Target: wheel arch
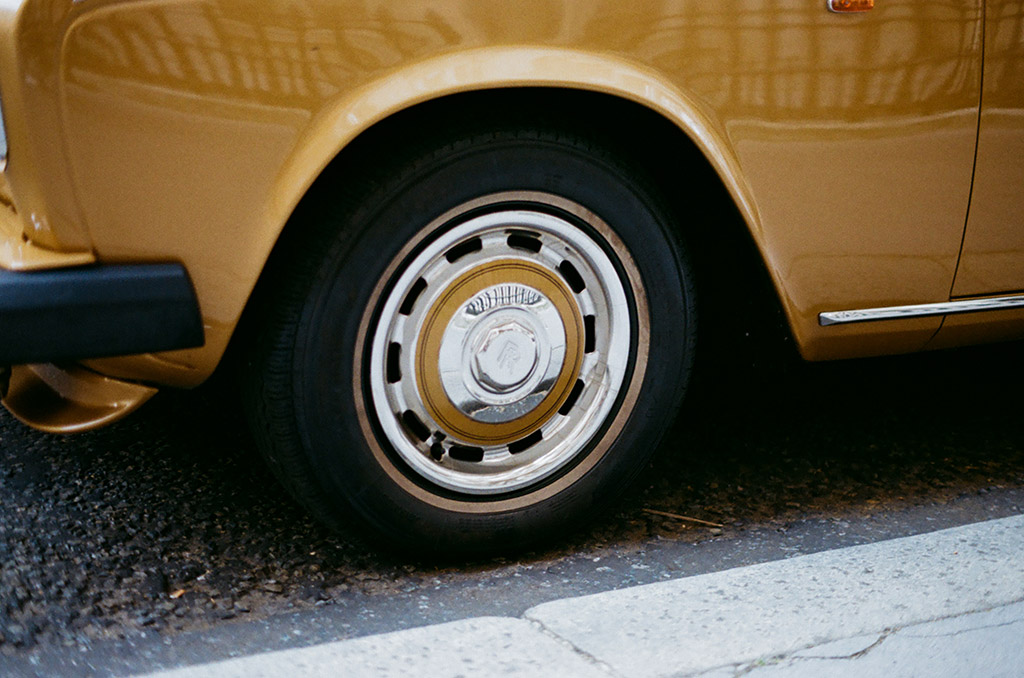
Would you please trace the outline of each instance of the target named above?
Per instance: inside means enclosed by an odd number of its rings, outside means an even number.
[[[512,47],[472,50],[437,57],[403,67],[334,101],[317,115],[278,174],[267,206],[268,222],[283,225],[323,171],[346,154],[357,141],[373,135],[398,116],[408,117],[454,97],[528,88],[542,88],[552,91],[603,94],[607,101],[629,101],[660,116],[697,149],[725,187],[755,239],[759,241],[760,219],[753,197],[722,125],[708,108],[664,78],[646,68],[614,56],[561,49]]]
[[[648,168],[679,217],[678,226],[692,232],[685,234],[709,255],[697,267],[719,281],[708,284],[727,296],[738,284],[722,279],[717,263],[743,249],[744,262],[754,269],[755,283],[769,291],[777,310],[785,288],[770,263],[756,205],[725,132],[705,106],[650,70],[613,56],[552,49],[490,48],[439,57],[408,66],[339,100],[316,116],[278,175],[266,211],[270,224],[279,224],[279,242],[300,203],[334,189],[324,177],[340,177],[372,162],[397,139],[416,137],[426,120],[450,121],[453,111],[482,123],[511,109],[549,121],[564,121],[567,116],[588,121]],[[700,194],[701,203],[696,220],[692,204],[681,204],[687,195]],[[618,122],[603,125],[596,121],[613,118]]]

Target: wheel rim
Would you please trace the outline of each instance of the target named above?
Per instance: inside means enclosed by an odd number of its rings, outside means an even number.
[[[632,330],[629,300],[615,261],[592,230],[550,212],[519,206],[452,222],[398,270],[373,328],[369,372],[373,410],[389,445],[416,477],[446,490],[469,495],[493,495],[519,491],[548,479],[580,457],[614,410],[630,364]]]

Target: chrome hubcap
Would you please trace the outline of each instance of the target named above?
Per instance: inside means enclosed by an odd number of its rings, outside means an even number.
[[[444,333],[439,358],[441,380],[447,397],[460,412],[477,421],[494,423],[512,421],[528,413],[544,400],[557,380],[566,354],[565,330],[557,309],[544,294],[533,288],[517,284],[502,284],[485,289],[456,312]]]
[[[514,319],[503,319],[503,321],[493,325],[483,336],[482,340],[474,343],[475,347],[472,351],[471,374],[474,381],[490,393],[499,395],[506,394],[523,384],[534,372],[540,358],[536,333],[528,327]],[[483,399],[494,403],[485,395]]]
[[[411,470],[429,482],[460,493],[483,495],[506,493],[530,486],[557,472],[582,452],[612,411],[627,370],[631,339],[627,296],[615,265],[604,247],[573,222],[541,211],[510,209],[468,219],[429,242],[398,273],[371,334],[370,385],[374,412],[390,445]]]

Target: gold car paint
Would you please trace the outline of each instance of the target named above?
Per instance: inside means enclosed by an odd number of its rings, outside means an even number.
[[[1016,340],[1021,338],[1021,327],[1024,327],[1024,310],[1015,309],[989,313],[970,313],[946,316],[941,329],[926,346],[926,350],[936,350],[956,347],[979,342],[994,342]],[[979,375],[979,384],[983,383],[982,375]]]
[[[818,359],[921,349],[938,328],[940,318],[821,328],[816,315],[827,310],[945,301],[949,296],[967,211],[981,91],[982,11],[980,0],[885,0],[869,12],[841,16],[810,0],[747,0],[742,2],[529,0],[518,3],[477,0],[247,2],[243,0],[30,0],[18,26],[19,48],[47,79],[23,85],[36,102],[53,99],[60,114],[31,120],[38,147],[63,146],[66,174],[52,175],[63,191],[73,189],[96,256],[101,261],[181,260],[192,275],[206,324],[207,346],[168,354],[87,361],[88,366],[111,376],[185,386],[201,383],[218,362],[262,267],[290,212],[318,173],[358,134],[395,112],[439,96],[476,90],[537,85],[599,91],[637,102],[669,118],[702,149],[736,201],[773,279],[804,357]],[[74,248],[77,230],[51,216],[53,243]],[[12,80],[4,77],[4,106]]]
[[[65,121],[62,111],[58,81],[60,42],[49,28],[53,15],[65,13],[67,2],[25,0],[21,2],[6,1],[0,15],[0,87],[9,152],[9,158],[5,174],[19,214],[23,232],[35,247],[73,254],[66,261],[69,266],[91,258],[89,241],[83,216],[75,199],[63,129]],[[32,249],[11,260],[13,268],[27,269],[43,267],[55,260]]]
[[[3,403],[20,421],[39,430],[55,433],[70,433],[88,430],[111,423],[133,412],[158,392],[156,388],[106,377],[78,366],[58,366],[46,364],[13,366],[11,374],[9,389]]]
[[[986,11],[985,63],[976,167],[968,223],[962,255],[953,292],[955,298],[1003,292],[1024,291],[1024,2],[1020,0],[989,0]]]
[[[24,101],[19,83],[22,73],[15,36],[21,2],[0,2],[0,89],[6,121],[5,128],[9,149],[11,144],[17,146],[15,168],[11,172],[7,163],[0,170],[0,269],[22,271],[86,264],[95,260],[90,250],[81,248],[77,251],[56,251],[42,247],[38,243],[53,235],[45,226],[49,221],[39,219],[41,199],[39,176],[32,162],[33,144],[24,112]],[[39,242],[29,241],[26,236],[26,225],[39,234]],[[19,202],[15,205],[12,182],[19,187]],[[72,235],[82,233],[80,228],[72,226]],[[56,244],[51,239],[48,244]]]
[[[12,271],[29,271],[82,265],[92,263],[96,260],[91,251],[60,252],[44,248],[27,239],[24,234],[25,224],[15,205],[6,174],[0,170],[0,269]]]

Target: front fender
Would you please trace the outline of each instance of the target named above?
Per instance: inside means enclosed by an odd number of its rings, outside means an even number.
[[[378,122],[412,106],[452,94],[517,87],[554,87],[605,93],[638,103],[664,116],[688,135],[710,162],[735,201],[749,228],[756,234],[760,231],[757,209],[721,123],[700,102],[648,68],[613,55],[576,50],[539,47],[493,47],[458,52],[404,65],[335,100],[321,111],[307,129],[283,168],[266,209],[270,222],[283,225],[315,178],[350,142]]]

